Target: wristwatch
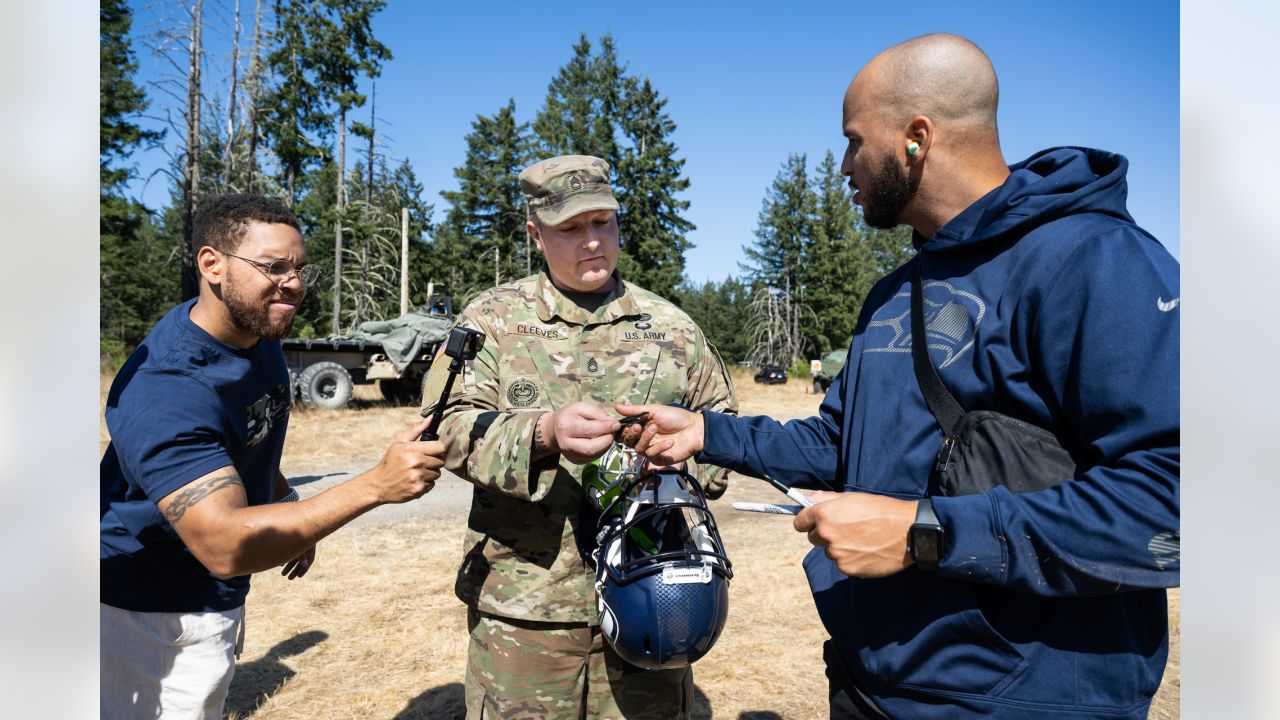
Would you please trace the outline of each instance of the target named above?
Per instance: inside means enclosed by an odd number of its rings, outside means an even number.
[[[914,523],[909,528],[908,539],[908,551],[915,563],[923,570],[936,571],[940,559],[945,553],[945,531],[939,522],[933,510],[930,498],[926,497],[919,500]]]

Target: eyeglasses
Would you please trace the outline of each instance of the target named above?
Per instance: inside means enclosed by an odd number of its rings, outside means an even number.
[[[321,268],[315,265],[309,264],[297,269],[290,261],[283,259],[277,259],[270,263],[264,263],[224,251],[223,254],[240,259],[257,267],[262,271],[275,283],[282,284],[288,281],[293,275],[297,276],[304,287],[313,284],[318,278],[321,273]]]

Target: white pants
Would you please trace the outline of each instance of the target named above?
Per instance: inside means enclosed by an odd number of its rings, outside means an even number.
[[[221,612],[184,613],[134,612],[100,603],[100,715],[103,720],[161,718],[165,720],[219,720],[234,671],[237,633],[244,611],[243,607]]]

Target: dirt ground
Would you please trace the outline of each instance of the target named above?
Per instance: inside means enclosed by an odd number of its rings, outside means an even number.
[[[465,611],[452,592],[471,487],[457,478],[444,477],[430,494],[413,503],[376,509],[321,543],[315,568],[303,579],[288,582],[272,571],[255,576],[247,608],[246,641],[227,704],[227,717],[284,720],[307,718],[462,718],[466,628]],[[735,475],[728,494],[712,505],[735,573],[730,588],[730,615],[720,641],[695,667],[695,718],[748,720],[812,720],[826,717],[826,687],[819,647],[825,638],[800,564],[810,545],[790,528],[790,518],[733,511],[730,503],[740,500],[778,502],[778,493],[760,481]],[[390,438],[417,418],[413,409],[386,406],[371,388],[360,387],[352,406],[340,412],[294,410],[282,468],[304,498],[376,463]],[[744,375],[735,378],[743,414],[767,414],[780,419],[813,415],[821,398],[806,391],[807,383],[794,379],[784,386],[760,386]],[[1179,718],[1179,590],[1170,592],[1171,646],[1164,682],[1152,707],[1151,718]]]

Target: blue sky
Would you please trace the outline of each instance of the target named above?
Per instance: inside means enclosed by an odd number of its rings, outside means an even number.
[[[682,196],[691,203],[687,216],[695,225],[686,273],[695,281],[720,280],[738,271],[743,246],[751,243],[763,195],[790,153],[807,153],[812,168],[828,150],[841,154],[840,105],[845,87],[861,65],[886,46],[923,33],[945,31],[969,37],[990,55],[1002,85],[999,120],[1006,161],[1015,162],[1038,150],[1057,145],[1086,145],[1121,153],[1130,159],[1129,209],[1136,219],[1179,257],[1179,5],[1167,2],[930,2],[911,4],[847,2],[652,2],[644,4],[583,3],[573,5],[391,1],[375,22],[375,34],[395,55],[377,83],[377,112],[386,154],[411,160],[440,219],[447,204],[438,193],[457,187],[451,171],[463,161],[466,135],[476,114],[491,115],[513,97],[519,120],[532,121],[554,73],[568,60],[580,32],[594,41],[609,32],[630,73],[649,76],[678,127],[673,137],[692,187]],[[227,24],[229,0],[206,0],[207,82],[224,84],[230,43],[213,28]],[[156,9],[136,1],[134,36],[157,28]],[[164,70],[135,37],[141,81]],[[152,208],[167,202],[167,183],[157,175],[141,196]],[[141,177],[166,160],[160,151],[138,157]],[[162,109],[169,98],[154,93],[153,112]],[[367,106],[353,115],[367,121]]]

